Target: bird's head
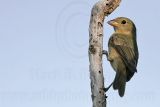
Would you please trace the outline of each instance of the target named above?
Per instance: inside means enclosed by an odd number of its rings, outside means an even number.
[[[133,22],[128,18],[122,17],[118,17],[118,18],[108,21],[108,24],[114,27],[115,32],[124,33],[136,32],[136,28]]]

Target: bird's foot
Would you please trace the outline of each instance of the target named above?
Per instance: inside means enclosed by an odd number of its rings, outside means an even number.
[[[108,54],[108,53],[105,49],[104,51],[103,49],[102,54],[105,54],[107,58],[108,61],[112,61]]]
[[[103,49],[102,54],[106,54],[104,55],[108,56],[108,53],[105,49],[104,51]]]
[[[107,88],[103,88],[104,92],[107,92],[109,90],[108,86]]]
[[[113,84],[113,81],[107,88],[103,88],[104,91],[107,92]]]

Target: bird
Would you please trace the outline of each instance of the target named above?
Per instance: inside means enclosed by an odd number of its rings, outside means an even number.
[[[130,80],[133,76],[136,71],[137,73],[137,66],[139,55],[137,43],[136,31],[136,27],[134,23],[131,19],[124,17],[118,17],[114,19],[109,21],[108,22],[109,25],[113,26],[114,30],[114,32],[109,39],[108,44],[108,52],[104,50],[102,54],[106,54],[107,58],[110,63],[112,67],[116,73],[115,77],[113,81],[107,90],[113,85],[113,89],[116,90],[118,90],[119,96],[122,97],[124,96],[126,86],[126,82],[130,81]]]

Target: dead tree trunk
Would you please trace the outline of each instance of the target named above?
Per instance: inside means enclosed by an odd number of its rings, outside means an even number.
[[[89,67],[90,71],[91,87],[92,97],[93,107],[106,107],[106,96],[104,90],[103,92],[104,84],[103,68],[102,65],[102,59],[103,41],[103,25],[105,16],[107,16],[110,14],[118,7],[121,0],[101,0],[95,4],[92,9],[90,21],[89,30],[89,57],[90,65]]]

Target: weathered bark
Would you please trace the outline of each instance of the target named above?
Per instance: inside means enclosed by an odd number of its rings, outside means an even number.
[[[107,16],[110,14],[118,7],[121,0],[101,0],[95,4],[92,9],[90,21],[89,30],[89,57],[90,65],[89,67],[90,71],[91,87],[92,97],[93,107],[106,107],[106,96],[104,90],[103,91],[104,85],[103,69],[102,64],[102,59],[103,41],[103,25],[105,16]]]

